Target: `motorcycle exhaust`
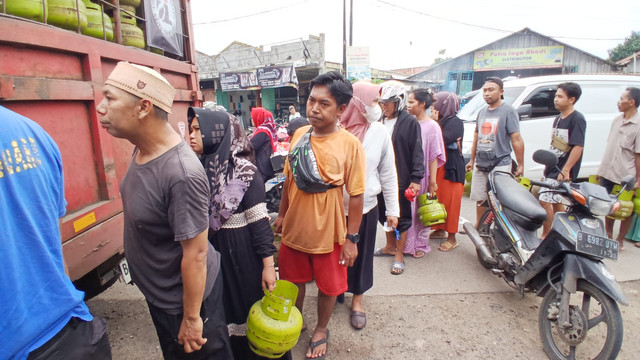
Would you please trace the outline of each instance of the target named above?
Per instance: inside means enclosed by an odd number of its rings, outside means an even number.
[[[474,226],[470,222],[466,222],[462,225],[464,229],[478,251],[478,255],[487,263],[492,265],[496,265],[497,261],[491,254],[485,242],[480,235]]]

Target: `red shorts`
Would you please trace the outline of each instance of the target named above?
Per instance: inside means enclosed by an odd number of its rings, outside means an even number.
[[[340,257],[342,246],[334,243],[334,249],[331,253],[323,254],[310,254],[290,248],[282,243],[279,253],[279,270],[280,278],[297,284],[310,282],[315,278],[316,284],[319,290],[326,295],[332,296],[336,296],[345,292],[348,290],[347,277],[347,267],[339,264]]]

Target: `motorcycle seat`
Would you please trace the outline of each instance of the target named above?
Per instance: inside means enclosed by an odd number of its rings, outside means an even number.
[[[535,197],[514,179],[511,175],[506,173],[494,172],[493,174],[494,192],[498,200],[505,208],[509,209],[509,217],[516,225],[528,230],[535,230],[541,227],[547,216],[546,212]]]

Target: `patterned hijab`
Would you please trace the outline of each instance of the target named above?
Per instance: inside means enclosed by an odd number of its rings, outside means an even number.
[[[371,104],[379,95],[381,86],[365,81],[359,81],[353,84],[353,96],[350,102],[340,118],[340,124],[348,131],[355,136],[362,142],[365,135],[370,125],[364,115],[366,112],[365,106],[371,106]]]
[[[439,112],[439,117],[438,121],[441,123],[445,120],[450,118],[456,115],[460,107],[460,98],[456,94],[449,92],[439,92],[434,95],[436,100],[434,104],[434,109]]]
[[[275,153],[277,141],[277,131],[275,122],[274,122],[272,113],[261,107],[254,107],[251,111],[251,116],[253,120],[256,129],[251,136],[253,137],[259,133],[263,133],[267,134],[270,139],[272,149]]]
[[[210,186],[210,192],[209,225],[212,230],[217,231],[233,214],[240,204],[253,178],[256,168],[252,161],[253,154],[249,139],[245,135],[237,118],[229,113],[212,109],[206,109],[190,107],[188,111],[188,121],[190,127],[194,117],[198,118],[202,135],[203,151],[201,158]]]

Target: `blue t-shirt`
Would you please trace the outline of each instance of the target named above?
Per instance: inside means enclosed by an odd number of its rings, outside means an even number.
[[[2,265],[0,273],[0,357],[12,359],[26,359],[29,353],[44,344],[62,329],[73,316],[88,321],[93,319],[83,299],[84,293],[76,289],[64,271],[58,219],[65,214],[66,202],[64,198],[63,175],[61,157],[57,145],[37,123],[0,106],[0,226],[1,231],[0,252]]]

